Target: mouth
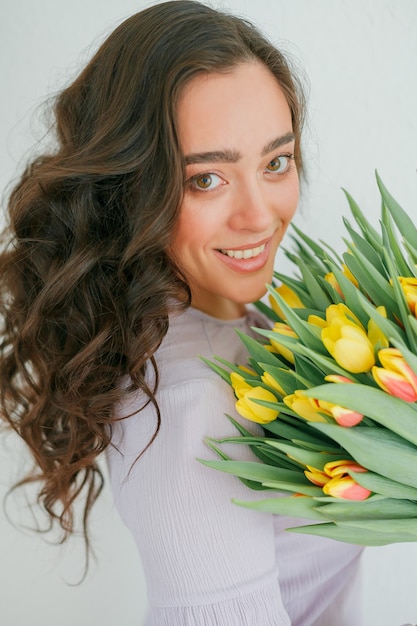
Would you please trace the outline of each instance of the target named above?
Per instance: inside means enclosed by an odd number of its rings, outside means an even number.
[[[255,258],[261,254],[265,250],[266,244],[263,244],[253,248],[241,249],[222,249],[218,251],[231,258],[238,259],[248,259]]]

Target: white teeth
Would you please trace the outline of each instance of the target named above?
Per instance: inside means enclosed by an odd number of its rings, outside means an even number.
[[[242,250],[230,250],[222,249],[221,252],[226,255],[233,258],[238,259],[247,259],[252,258],[257,256],[264,251],[266,243],[261,245],[255,248]]]

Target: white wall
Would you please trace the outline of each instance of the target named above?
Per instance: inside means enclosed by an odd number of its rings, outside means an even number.
[[[376,225],[380,206],[373,173],[377,167],[387,186],[413,217],[417,217],[417,69],[417,0],[220,0],[211,2],[213,6],[226,7],[255,21],[275,40],[297,57],[310,79],[310,130],[306,144],[306,163],[311,182],[304,193],[302,212],[296,222],[315,238],[322,238],[343,251],[341,214],[349,214],[340,187],[348,188]],[[94,516],[93,538],[100,559],[80,588],[67,585],[79,576],[82,545],[76,541],[66,549],[54,548],[30,534],[23,534],[12,527],[0,509],[0,626],[71,626],[76,623],[82,626],[140,626],[146,606],[143,576],[133,543],[114,510],[107,490]],[[152,3],[138,0],[1,0],[0,11],[0,186],[3,190],[39,133],[36,110],[46,97],[66,83],[102,37],[126,16]],[[364,573],[365,626],[397,626],[407,621],[417,622],[417,545],[406,544],[366,550]],[[13,437],[0,439],[0,499],[17,473],[26,455]]]

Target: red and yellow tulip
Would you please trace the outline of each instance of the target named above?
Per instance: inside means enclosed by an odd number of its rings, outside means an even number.
[[[309,480],[314,484],[322,487],[325,494],[333,497],[351,500],[363,500],[369,497],[371,491],[361,486],[349,475],[349,471],[353,471],[359,473],[368,471],[363,467],[352,460],[340,460],[330,462],[325,465],[322,472],[316,468],[308,466],[304,473]]]
[[[385,391],[390,394],[408,402],[417,402],[417,376],[405,360],[400,351],[394,348],[383,348],[378,353],[378,357],[382,367],[373,366],[372,371],[372,375],[379,386]]]

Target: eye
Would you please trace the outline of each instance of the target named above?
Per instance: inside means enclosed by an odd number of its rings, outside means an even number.
[[[287,154],[289,155],[281,155],[276,157],[269,162],[266,168],[269,172],[276,173],[280,173],[278,174],[284,173],[290,168],[291,161],[294,157],[294,155]]]
[[[209,191],[213,190],[223,184],[222,179],[217,175],[213,173],[203,173],[194,176],[189,179],[188,184],[191,189],[197,191]]]

